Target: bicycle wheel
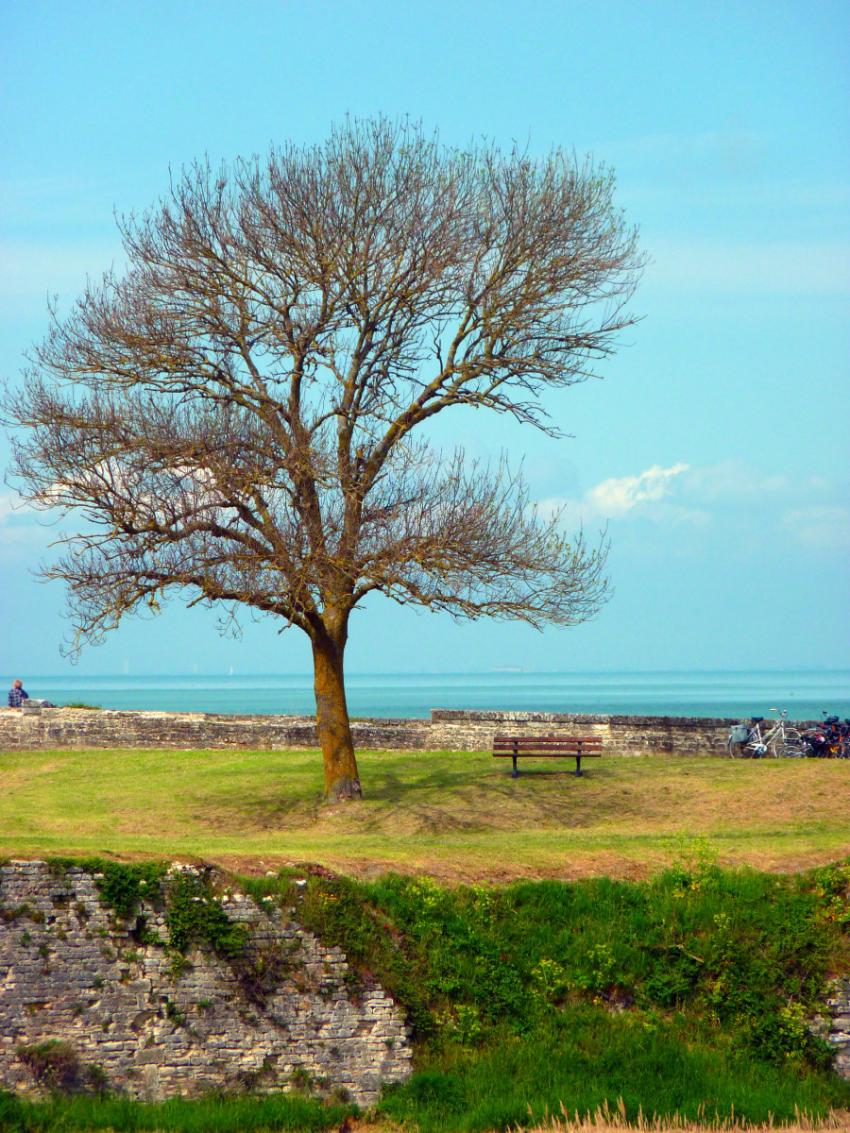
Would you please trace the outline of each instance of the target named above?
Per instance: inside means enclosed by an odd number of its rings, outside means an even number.
[[[780,734],[770,741],[768,753],[772,758],[782,758],[797,757],[802,754],[802,749],[800,745],[794,745],[787,736],[784,739]]]
[[[734,741],[730,735],[727,742],[727,748],[729,756],[733,759],[741,757],[741,751],[742,745]]]
[[[803,738],[797,729],[791,728],[787,728],[785,734],[785,756],[789,758],[803,758],[806,753],[804,747]]]

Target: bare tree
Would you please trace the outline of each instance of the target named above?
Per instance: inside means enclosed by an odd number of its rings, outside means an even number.
[[[450,151],[417,128],[381,120],[344,125],[319,147],[290,146],[216,172],[203,162],[188,169],[150,213],[120,221],[128,267],[88,287],[64,320],[52,311],[51,328],[12,402],[17,436],[13,466],[23,495],[38,506],[71,510],[80,520],[61,557],[41,574],[67,582],[75,645],[100,638],[130,612],[157,605],[166,592],[182,590],[190,601],[252,607],[302,629],[312,641],[318,730],[330,800],[361,794],[346,704],[342,664],[352,610],[372,591],[468,619],[489,616],[570,625],[592,616],[605,598],[604,545],[592,550],[531,507],[522,480],[507,469],[465,462],[461,451],[444,456],[419,436],[428,419],[449,408],[488,409],[555,434],[539,399],[542,390],[583,381],[633,318],[624,309],[642,267],[635,236],[612,205],[612,176],[557,150],[542,162],[487,146]]]

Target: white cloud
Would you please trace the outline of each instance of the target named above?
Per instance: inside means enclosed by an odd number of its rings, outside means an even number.
[[[847,493],[818,474],[797,478],[748,465],[744,460],[730,460],[696,468],[682,461],[667,467],[656,464],[638,473],[602,480],[578,498],[549,498],[538,505],[544,516],[562,513],[566,528],[611,521],[624,536],[626,526],[649,522],[657,527],[711,529],[711,539],[720,538],[743,554],[764,546],[755,533],[781,526],[795,543],[813,552],[829,552],[850,547],[850,510],[843,504]]]
[[[118,268],[123,261],[123,253],[118,238],[113,242],[93,241],[89,243],[0,241],[0,299],[28,310],[33,300],[42,299],[54,294],[74,296],[82,290],[88,277],[98,281],[104,272],[114,266]]]
[[[15,523],[35,518],[36,512],[31,507],[24,503],[19,495],[15,492],[0,492],[0,526],[9,526]]]
[[[563,497],[552,497],[538,502],[538,509],[543,516],[552,516],[562,511],[568,523],[588,523],[624,517],[630,513],[636,513],[642,517],[700,521],[700,516],[680,507],[671,507],[667,501],[676,480],[690,469],[687,463],[678,463],[666,468],[656,464],[638,474],[609,478],[592,487],[579,499]]]
[[[657,133],[640,135],[607,144],[603,148],[618,154],[634,154],[647,157],[656,162],[661,158],[696,165],[711,164],[714,168],[719,161],[728,169],[735,170],[761,156],[765,153],[770,140],[764,133],[730,124],[726,129],[693,133]]]
[[[682,491],[691,498],[705,504],[721,502],[728,504],[763,499],[793,492],[794,488],[787,475],[773,472],[764,472],[739,459],[730,459],[713,465],[690,468],[681,486]]]
[[[850,508],[842,506],[826,504],[816,505],[790,510],[783,515],[783,525],[800,545],[813,551],[824,551],[850,549]]]
[[[585,502],[593,513],[607,518],[624,514],[642,503],[659,501],[669,495],[671,479],[688,470],[689,465],[685,463],[678,463],[668,468],[655,465],[636,475],[606,479],[594,487],[585,495]]]
[[[6,225],[13,226],[36,223],[40,225],[81,224],[112,227],[112,203],[128,191],[118,177],[84,178],[72,176],[11,177],[0,180],[0,215]]]
[[[56,527],[47,523],[42,515],[21,502],[20,498],[14,493],[0,492],[0,553],[15,553],[22,550],[30,552],[34,549],[44,549],[57,535]]]

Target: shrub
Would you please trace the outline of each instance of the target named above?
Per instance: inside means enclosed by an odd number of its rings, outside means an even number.
[[[19,1046],[17,1050],[18,1058],[30,1071],[38,1084],[45,1088],[61,1092],[67,1092],[80,1088],[83,1078],[79,1057],[77,1053],[70,1044],[56,1040],[50,1040],[39,1044]]]

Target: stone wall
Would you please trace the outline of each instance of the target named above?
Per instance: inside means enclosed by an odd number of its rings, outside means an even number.
[[[263,715],[237,715],[175,712],[25,707],[20,709],[0,708],[0,750],[52,748],[113,748],[122,747],[196,749],[242,748],[268,750],[317,746],[315,719],[311,717]],[[383,749],[428,748],[429,721],[417,719],[354,720],[352,727],[357,747]]]
[[[67,1085],[92,1083],[146,1100],[218,1090],[285,1090],[311,1083],[321,1092],[369,1105],[376,1100],[382,1083],[401,1080],[410,1073],[411,1051],[403,1016],[378,984],[357,984],[341,950],[323,944],[273,904],[263,908],[243,894],[218,890],[229,919],[247,925],[249,945],[241,966],[197,947],[178,963],[167,949],[168,932],[160,901],[147,902],[125,923],[101,900],[97,875],[76,866],[58,869],[41,862],[12,862],[0,868],[0,1086],[28,1093],[50,1084],[50,1066],[39,1075],[39,1045],[57,1039],[65,1062],[51,1071],[70,1076]],[[270,987],[257,973],[277,973]]]
[[[833,1065],[836,1071],[841,1077],[850,1080],[850,979],[842,978],[833,981],[830,990],[830,994],[826,1004],[828,1013],[821,1021],[820,1033],[824,1036],[833,1048]]]
[[[661,752],[683,755],[726,754],[730,726],[738,721],[720,718],[704,718],[594,714],[575,714],[513,711],[470,711],[436,709],[431,712],[430,746],[435,749],[464,750],[488,750],[495,734],[530,734],[599,736],[603,739],[606,750],[613,754],[641,754]]]
[[[168,949],[168,927],[159,899],[148,900],[128,919],[119,918],[102,899],[98,876],[81,867],[17,861],[0,867],[0,1087],[26,1094],[44,1093],[49,1086],[105,1088],[144,1100],[196,1095],[213,1090],[266,1092],[299,1088],[368,1105],[376,1100],[383,1083],[404,1080],[411,1072],[411,1046],[402,1014],[378,984],[353,977],[342,951],[324,944],[296,923],[295,906],[282,911],[272,902],[259,904],[218,880],[215,895],[230,920],[247,927],[249,946],[239,961],[226,959],[196,947],[183,958]],[[812,1027],[833,1046],[836,1073],[850,1079],[850,979],[833,980],[824,1015]],[[205,878],[210,872],[198,867],[175,867],[155,897],[162,896],[182,873]]]
[[[577,734],[601,735],[610,754],[636,754],[664,752],[680,755],[725,755],[731,719],[709,718],[432,709],[430,719],[358,719],[351,723],[357,748],[383,750],[488,750],[496,733]],[[0,750],[86,747],[91,748],[147,747],[184,749],[239,748],[267,750],[318,746],[313,717],[187,713],[25,707],[21,709],[0,708]]]

